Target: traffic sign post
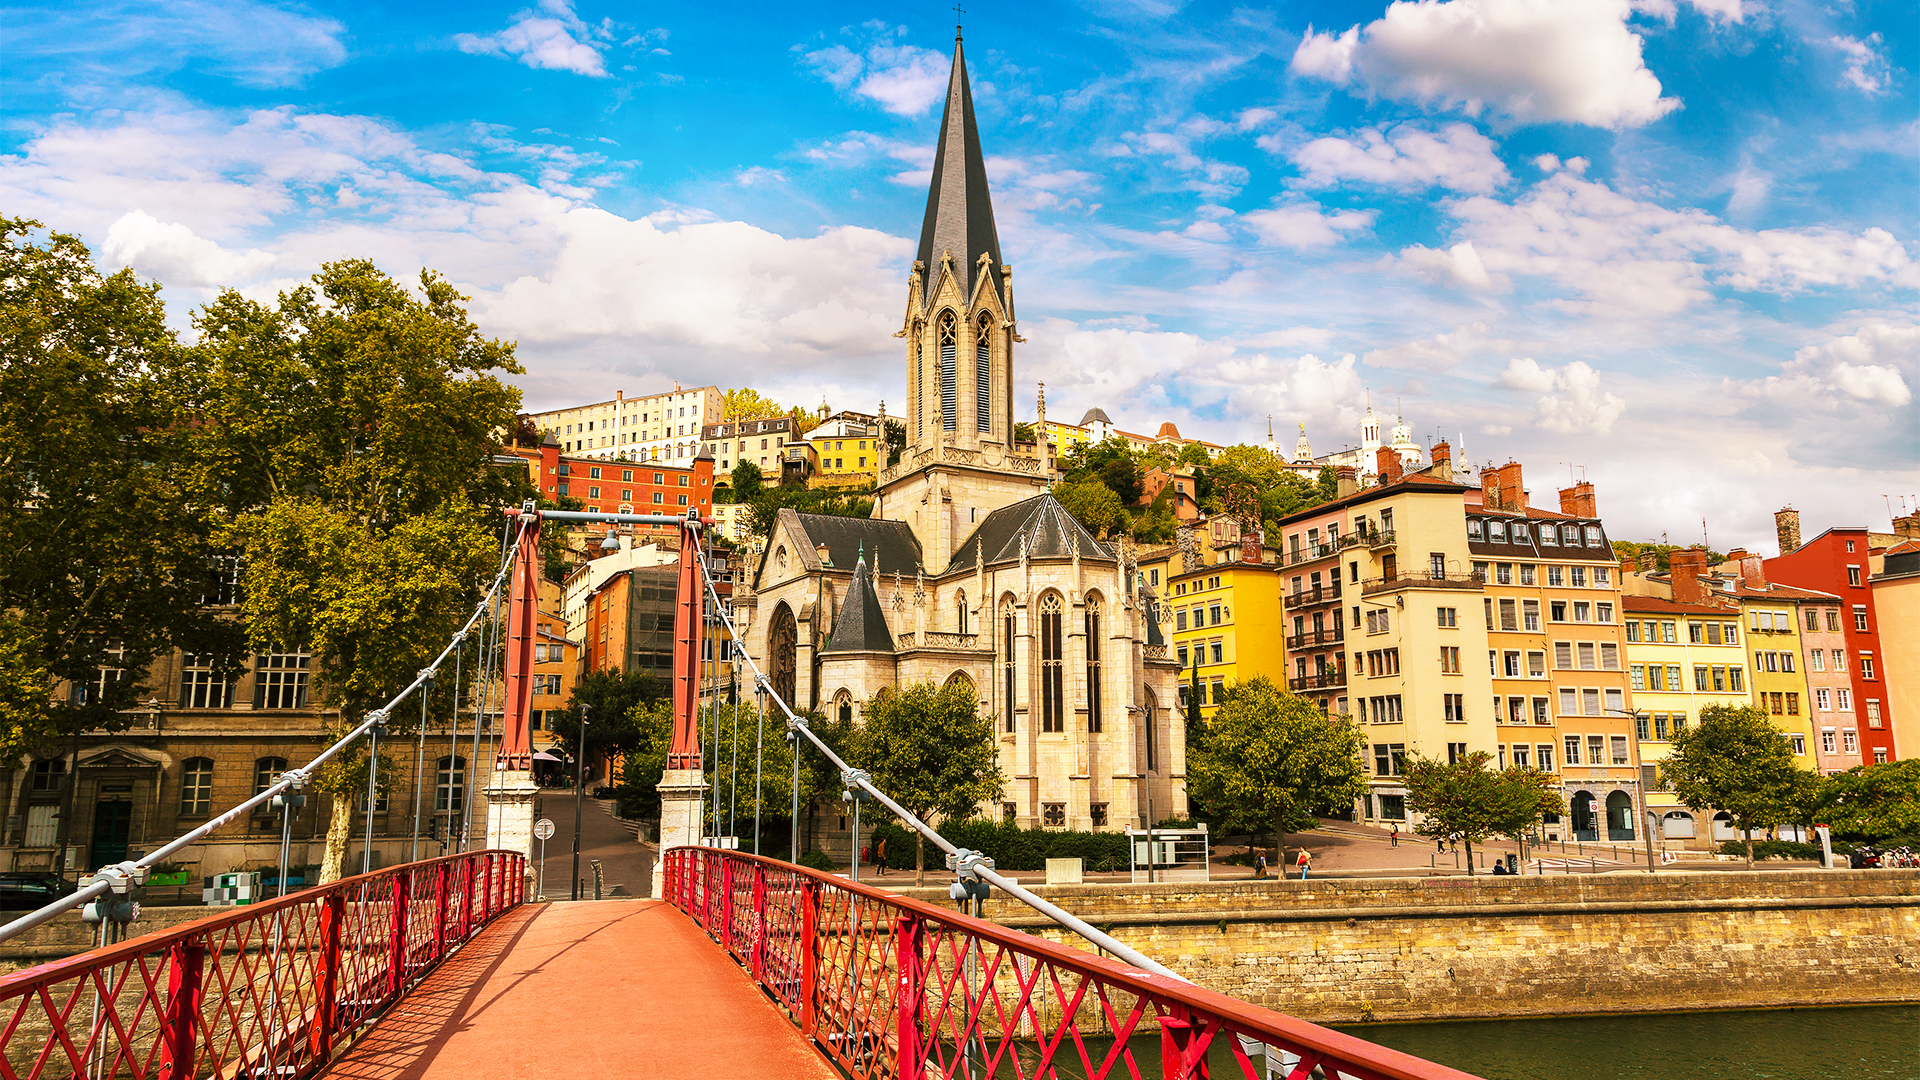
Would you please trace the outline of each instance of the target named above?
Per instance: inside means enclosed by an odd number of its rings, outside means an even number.
[[[542,818],[534,823],[533,834],[540,843],[538,877],[536,885],[536,900],[544,900],[544,863],[545,843],[553,834],[555,830],[554,824],[550,819]]]

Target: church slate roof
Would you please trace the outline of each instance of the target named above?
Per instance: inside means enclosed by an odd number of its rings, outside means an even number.
[[[864,558],[856,556],[856,563],[849,589],[839,612],[828,643],[819,651],[823,655],[848,652],[894,652],[895,645],[885,622],[882,607]]]
[[[917,256],[924,267],[921,302],[924,308],[938,279],[942,252],[952,252],[956,277],[966,300],[972,299],[981,253],[989,254],[993,263],[989,272],[996,295],[1001,294],[999,273],[1002,260],[992,210],[986,173],[960,39],[956,39],[949,89],[933,166],[927,206]]]
[[[910,576],[920,572],[922,555],[919,543],[907,523],[898,521],[802,513],[796,515],[811,544],[828,546],[828,558],[832,569],[852,568],[864,552],[868,565],[877,573]]]
[[[1069,514],[1051,492],[1039,495],[991,512],[960,547],[949,564],[949,568],[962,569],[973,566],[978,558],[988,565],[1016,560],[1021,556],[1021,539],[1026,538],[1029,558],[1066,558],[1077,554],[1083,558],[1113,561],[1115,554]]]

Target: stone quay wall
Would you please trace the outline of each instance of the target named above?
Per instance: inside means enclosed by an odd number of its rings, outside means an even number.
[[[1287,880],[1039,887],[1034,891],[1209,989],[1309,1020],[1324,1022],[1500,1017],[1920,1001],[1920,870],[1830,871],[1811,870],[1506,877]],[[1082,942],[1009,898],[995,897],[987,915],[1003,924],[1070,944]],[[946,906],[944,891],[903,890],[904,894]]]

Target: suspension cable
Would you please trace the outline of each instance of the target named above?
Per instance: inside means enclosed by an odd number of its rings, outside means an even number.
[[[0,941],[7,940],[111,892],[125,894],[132,886],[143,885],[150,869],[233,821],[242,820],[253,808],[269,803],[284,792],[296,792],[311,782],[318,770],[336,755],[386,721],[393,710],[411,694],[419,691],[457,648],[504,583],[511,565],[511,556],[504,557],[490,587],[465,626],[454,634],[433,662],[420,670],[415,679],[379,708],[367,712],[363,721],[299,768],[287,770],[259,792],[146,855],[96,870],[77,891],[0,926]]]
[[[776,703],[784,715],[789,731],[807,739],[840,770],[844,782],[865,791],[904,823],[951,857],[960,878],[973,877],[990,883],[1125,962],[1152,973],[1185,982],[1191,981],[1026,889],[1017,882],[995,871],[980,852],[959,848],[915,816],[875,785],[865,771],[853,768],[813,732],[810,727],[771,686],[770,679],[742,648],[739,654],[752,671],[757,687]],[[722,607],[705,559],[700,562],[701,580],[727,630],[736,641],[740,639],[728,612]],[[799,746],[795,745],[796,769]]]

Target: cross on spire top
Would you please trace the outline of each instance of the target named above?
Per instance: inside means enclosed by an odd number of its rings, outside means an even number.
[[[960,40],[961,34],[962,18],[964,10],[960,3],[956,2],[954,9],[956,13],[956,40]]]

